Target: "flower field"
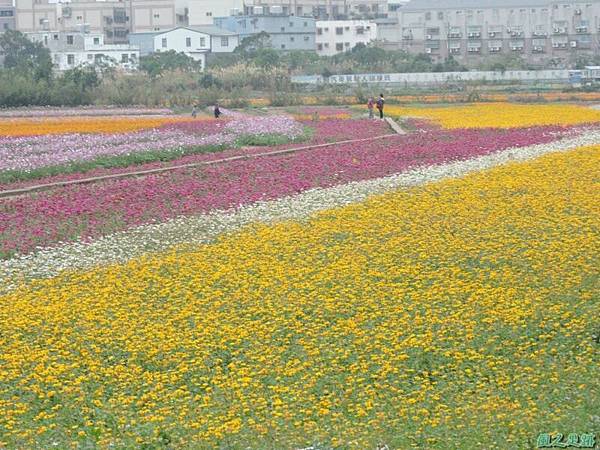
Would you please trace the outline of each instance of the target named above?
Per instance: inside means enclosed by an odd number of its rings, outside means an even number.
[[[386,107],[386,114],[397,117],[412,117],[428,119],[448,129],[477,128],[518,128],[548,125],[577,125],[589,123],[597,123],[600,119],[600,111],[583,106],[564,104],[535,105],[500,103],[481,103],[457,106],[420,107],[403,107],[392,105]]]
[[[64,186],[0,200],[0,448],[90,448],[367,449],[448,448],[481,449],[534,448],[539,433],[595,433],[600,427],[598,408],[600,253],[600,132],[593,115],[568,109],[552,124],[545,106],[528,106],[522,126],[487,123],[465,113],[463,127],[454,127],[439,116],[418,116],[439,122],[439,129],[418,119],[412,132],[394,136],[385,123],[335,115],[315,122],[292,116],[232,117],[224,121],[176,121],[145,130],[58,136],[73,140],[62,150],[54,135],[26,137],[37,145],[9,148],[15,139],[0,142],[3,165],[29,154],[60,159],[60,164],[83,160],[103,141],[108,149],[131,144],[140,154],[169,135],[176,141],[214,136],[281,136],[285,139],[257,148],[235,148],[236,137],[211,154],[185,154],[169,163],[210,161],[214,164],[175,169],[158,174]],[[95,167],[85,174],[116,174],[128,167]],[[79,178],[77,173],[59,173],[34,182]],[[157,167],[163,162],[153,161],[135,167]],[[290,142],[301,133],[306,137],[302,144]]]

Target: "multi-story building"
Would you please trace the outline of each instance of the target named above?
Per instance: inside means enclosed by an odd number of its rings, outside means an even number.
[[[274,12],[281,13],[285,15],[293,15],[305,17],[313,17],[317,19],[326,20],[365,19],[372,19],[380,17],[385,17],[387,13],[387,0],[245,0],[246,14],[268,14]]]
[[[188,17],[190,26],[209,25],[213,24],[214,18],[234,15],[238,15],[244,11],[244,0],[187,0],[188,4]]]
[[[374,22],[366,20],[345,20],[341,21],[316,21],[316,51],[319,56],[330,56],[339,53],[351,50],[359,43],[367,44],[377,38],[377,26]]]
[[[567,1],[543,0],[413,0],[397,11],[397,23],[380,26],[378,38],[384,42],[384,47],[404,49],[412,53],[426,53],[439,60],[452,56],[464,63],[474,63],[483,58],[492,55],[513,54],[520,55],[532,63],[540,63],[546,60],[565,61],[579,54],[591,54],[599,52],[600,10],[600,0]]]
[[[313,51],[315,48],[315,36],[316,30],[314,18],[283,15],[272,15],[248,15],[232,16],[215,18],[214,22],[216,26],[239,34],[240,40],[263,31],[269,34],[272,48],[279,50],[306,50]]]
[[[129,36],[130,43],[139,47],[141,56],[145,56],[154,53],[173,51],[180,53],[184,53],[200,63],[203,70],[206,66],[206,58],[209,53],[232,53],[239,44],[239,38],[238,34],[213,26],[201,26],[199,27],[179,27],[168,30],[156,32],[136,33],[131,33]]]
[[[113,65],[125,70],[134,70],[138,67],[140,52],[137,46],[121,44],[105,44],[103,33],[88,33],[84,31],[43,31],[26,33],[30,40],[41,43],[50,50],[51,56],[55,69],[61,71],[81,66],[102,63]]]
[[[12,0],[0,0],[0,33],[1,33],[7,30],[15,29],[15,10]]]
[[[16,0],[16,27],[19,31],[26,32],[57,30],[71,30],[85,25],[92,33],[103,33],[108,43],[125,43],[129,32],[159,31],[176,27],[177,17],[174,0],[111,0],[105,1],[83,0],[73,0],[69,2],[59,2],[59,0]]]

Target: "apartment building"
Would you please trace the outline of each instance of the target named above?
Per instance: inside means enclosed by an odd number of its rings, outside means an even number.
[[[54,30],[64,31],[81,29],[83,25],[92,33],[103,33],[107,43],[126,43],[128,33],[133,32],[158,31],[175,27],[177,19],[174,0],[109,0],[105,1],[83,0],[74,0],[67,2],[61,2],[57,0],[16,0],[16,28],[23,32],[32,32]]]
[[[377,38],[377,27],[376,23],[366,20],[345,20],[341,21],[316,21],[316,51],[319,56],[330,56],[350,50],[360,43],[367,44]]]
[[[0,0],[0,33],[1,33],[7,30],[15,29],[15,10],[12,0]]]
[[[261,14],[268,14],[274,11],[280,12],[285,15],[294,15],[304,17],[311,17],[321,20],[370,19],[387,16],[387,0],[245,0],[246,13]]]
[[[129,40],[131,44],[140,47],[141,57],[154,53],[173,51],[180,53],[184,53],[200,63],[203,70],[206,66],[206,58],[209,53],[232,53],[239,44],[239,38],[238,34],[210,25],[211,26],[187,27],[178,27],[168,30],[155,32],[133,33],[129,34]]]
[[[378,38],[382,41],[385,48],[403,49],[412,53],[426,53],[439,60],[452,56],[464,63],[474,63],[490,55],[516,54],[533,63],[542,63],[550,59],[564,62],[580,54],[591,54],[599,52],[600,10],[600,0],[566,1],[538,0],[412,0],[396,12],[397,22],[380,26]]]
[[[264,31],[269,34],[272,48],[285,51],[298,50],[314,51],[315,47],[315,36],[316,32],[315,19],[311,18],[286,15],[280,15],[273,14],[269,15],[241,15],[215,18],[214,22],[216,26],[239,34],[241,40]]]
[[[125,44],[105,44],[103,33],[88,33],[84,31],[43,31],[26,33],[27,37],[32,41],[41,43],[50,50],[52,60],[56,70],[62,71],[86,65],[101,63],[113,65],[128,71],[137,69],[140,55],[139,47]]]

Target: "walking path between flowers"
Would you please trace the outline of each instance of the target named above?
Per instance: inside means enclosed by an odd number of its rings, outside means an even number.
[[[288,220],[305,220],[317,212],[363,201],[370,196],[450,178],[459,177],[512,162],[527,161],[549,153],[568,151],[583,147],[600,145],[600,131],[592,130],[575,137],[565,138],[554,142],[511,148],[466,160],[416,168],[390,176],[338,185],[333,187],[312,189],[293,195],[274,200],[260,201],[237,208],[221,210],[190,217],[180,217],[158,224],[143,225],[136,228],[101,237],[92,241],[65,244],[58,247],[46,248],[34,253],[0,261],[0,293],[8,292],[33,279],[54,277],[64,271],[83,270],[98,266],[125,262],[144,255],[156,252],[176,251],[190,245],[197,245],[210,242],[223,233],[235,232],[241,228],[256,223],[271,223]]]
[[[348,140],[298,147],[253,154],[240,155],[219,159],[151,169],[85,178],[74,180],[56,182],[30,186],[23,188],[0,191],[0,198],[6,198],[15,197],[34,192],[49,190],[58,187],[63,187],[72,185],[87,184],[101,181],[145,176],[165,172],[182,169],[219,164],[227,162],[279,155],[344,144],[348,144],[364,142],[369,142],[380,139],[392,137],[402,134],[407,134],[402,130],[400,134],[396,130],[399,126],[395,124],[395,134],[389,134],[368,138]]]

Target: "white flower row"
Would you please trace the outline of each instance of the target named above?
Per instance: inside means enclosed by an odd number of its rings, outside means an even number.
[[[472,172],[479,171],[514,161],[526,161],[547,153],[565,151],[589,145],[600,145],[600,131],[589,130],[577,136],[550,143],[510,149],[464,161],[458,161],[435,166],[421,167],[396,175],[365,181],[354,182],[329,188],[309,190],[296,195],[275,200],[260,202],[225,211],[217,211],[198,216],[176,218],[160,224],[147,225],[100,238],[88,243],[69,243],[59,247],[42,249],[37,252],[0,262],[0,291],[11,290],[29,279],[53,277],[66,270],[85,269],[100,265],[124,262],[151,252],[161,252],[182,244],[196,245],[209,242],[220,234],[235,231],[251,223],[306,219],[315,212],[362,201],[372,195],[453,177],[459,177]]]

